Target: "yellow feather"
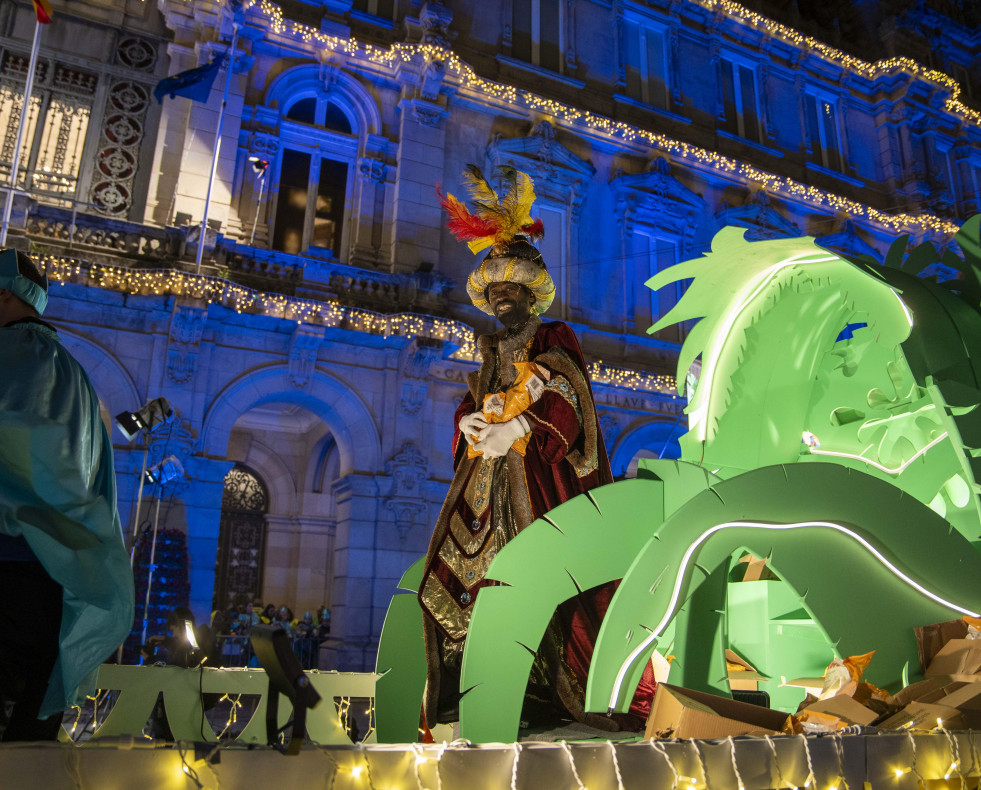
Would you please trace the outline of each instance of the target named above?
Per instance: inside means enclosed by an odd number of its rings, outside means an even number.
[[[495,243],[496,237],[487,237],[475,240],[468,242],[468,246],[471,251],[475,255]]]
[[[463,181],[470,194],[479,215],[487,219],[489,215],[496,215],[500,208],[497,194],[489,185],[484,178],[480,170],[475,166],[469,165],[462,174]]]
[[[514,214],[517,220],[519,226],[529,224],[532,220],[530,213],[533,204],[536,198],[533,181],[530,176],[526,173],[519,171],[518,173]]]

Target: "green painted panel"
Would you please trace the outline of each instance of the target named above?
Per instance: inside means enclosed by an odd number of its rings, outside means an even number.
[[[667,520],[639,554],[617,592],[604,621],[593,657],[587,693],[587,710],[625,709],[650,650],[640,647],[652,630],[677,612],[672,599],[677,578],[682,602],[705,574],[726,563],[736,547],[747,547],[759,556],[769,556],[774,570],[798,593],[806,610],[842,656],[879,650],[869,680],[883,687],[897,688],[906,662],[916,663],[915,626],[959,616],[959,612],[933,600],[899,579],[855,539],[827,527],[812,526],[790,529],[738,526],[715,530],[694,550],[699,538],[723,524],[740,521],[772,525],[827,521],[847,528],[871,544],[906,575],[949,602],[981,612],[981,555],[940,517],[893,486],[862,473],[827,463],[768,467],[724,481],[690,501]],[[774,645],[768,674],[777,674],[782,655],[791,656],[796,646],[784,639]],[[710,674],[696,679],[685,674],[685,683],[709,691],[718,680]]]
[[[415,593],[421,583],[425,562],[425,556],[416,561],[404,574],[399,584],[400,589],[413,591],[412,595],[403,593],[394,596],[387,613],[380,638],[375,670],[380,676],[376,684],[375,711],[377,737],[378,743],[401,743],[418,741],[419,719],[427,672],[422,611]]]

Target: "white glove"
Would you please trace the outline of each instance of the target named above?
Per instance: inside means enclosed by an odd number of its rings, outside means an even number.
[[[459,428],[464,438],[471,447],[478,441],[482,433],[489,426],[483,412],[477,411],[460,419],[459,424]]]
[[[484,458],[493,458],[503,456],[507,453],[515,441],[530,431],[528,424],[522,414],[513,419],[503,423],[488,425],[481,435],[474,449],[482,451]]]

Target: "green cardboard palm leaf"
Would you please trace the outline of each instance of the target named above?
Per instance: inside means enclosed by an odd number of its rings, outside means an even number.
[[[486,576],[501,582],[502,586],[482,588],[477,598],[465,647],[461,687],[467,691],[461,702],[461,736],[474,741],[513,741],[517,736],[521,707],[534,653],[557,606],[584,590],[621,578],[640,549],[668,514],[681,506],[686,500],[718,479],[693,465],[672,461],[650,461],[643,464],[640,478],[607,485],[569,500],[530,525],[500,551]]]
[[[587,691],[587,710],[626,710],[653,644],[644,644],[714,570],[725,565],[736,550],[747,549],[758,556],[768,556],[777,574],[797,591],[803,606],[841,656],[878,650],[868,678],[878,686],[897,688],[907,663],[916,670],[917,648],[912,628],[960,616],[963,612],[932,599],[896,576],[857,540],[825,526],[775,530],[758,527],[731,527],[712,533],[684,562],[685,556],[706,532],[731,521],[779,525],[809,522],[832,522],[861,535],[901,571],[931,593],[972,612],[981,612],[981,555],[943,519],[887,482],[831,463],[766,467],[719,483],[688,502],[664,522],[637,557],[615,595],[603,623],[592,660]],[[700,675],[682,665],[682,677],[671,680],[696,689],[713,690],[720,676],[702,662]],[[780,652],[796,649],[790,639],[776,647],[769,666],[756,668],[772,677],[780,675]],[[716,648],[711,638],[701,644],[689,637],[686,649],[690,655]],[[714,622],[714,611],[689,613]]]
[[[399,583],[399,588],[412,594],[396,593],[387,612],[379,642],[375,672],[382,676],[376,681],[375,702],[375,716],[378,743],[408,743],[418,741],[418,725],[427,672],[423,628],[422,611],[415,593],[421,584],[425,566],[425,557],[421,557],[406,571]]]

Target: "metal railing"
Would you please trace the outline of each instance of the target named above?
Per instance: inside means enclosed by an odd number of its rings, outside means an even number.
[[[224,668],[247,667],[258,667],[248,634],[221,634],[215,636],[216,648],[212,658]],[[319,669],[320,648],[327,640],[317,635],[305,636],[294,635],[290,637],[293,649],[303,669]]]

